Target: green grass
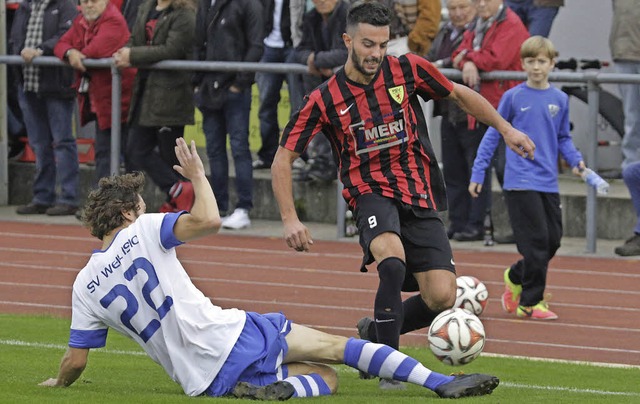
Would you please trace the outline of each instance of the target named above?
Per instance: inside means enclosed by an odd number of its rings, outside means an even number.
[[[46,402],[51,403],[136,403],[141,402],[168,403],[185,402],[195,400],[184,395],[180,387],[170,379],[158,365],[151,361],[135,343],[114,332],[110,332],[106,348],[91,351],[87,368],[78,382],[66,389],[51,389],[38,386],[39,382],[55,375],[68,338],[69,320],[42,316],[0,315],[0,403]],[[501,379],[501,385],[491,396],[465,399],[463,403],[640,403],[640,368],[614,368],[566,363],[532,361],[512,358],[482,357],[462,368],[453,368],[440,364],[426,349],[406,348],[404,352],[415,357],[433,370],[446,373],[463,369],[466,373],[481,372],[495,374]],[[406,391],[380,392],[375,381],[361,381],[354,370],[340,365],[340,386],[338,395],[313,399],[308,402],[355,403],[419,403],[440,401],[433,392],[411,385]],[[229,399],[217,399],[221,401],[236,402]]]

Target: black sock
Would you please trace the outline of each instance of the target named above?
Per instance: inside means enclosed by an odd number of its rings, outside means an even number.
[[[376,336],[377,342],[388,345],[393,348],[398,349],[399,345],[399,337],[403,319],[403,306],[401,298],[401,291],[404,280],[406,269],[405,263],[397,257],[390,257],[385,259],[378,265],[379,285],[374,304],[374,319]]]
[[[407,299],[403,303],[403,321],[400,333],[401,335],[416,330],[429,327],[434,318],[440,313],[434,311],[429,308],[420,295],[416,295]],[[367,334],[371,342],[377,342],[376,324],[372,322]]]
[[[428,327],[439,312],[435,312],[429,308],[420,295],[418,294],[407,299],[403,302],[404,320],[401,329],[401,334],[403,334],[416,330]]]

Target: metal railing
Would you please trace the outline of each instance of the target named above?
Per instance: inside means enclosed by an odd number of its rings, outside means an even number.
[[[588,92],[588,129],[587,133],[588,145],[585,156],[589,166],[597,167],[597,122],[599,111],[599,100],[600,84],[611,83],[629,83],[640,84],[640,75],[604,73],[593,71],[585,72],[552,72],[549,77],[550,82],[563,82],[586,83]],[[307,71],[306,66],[298,64],[276,63],[217,62],[170,60],[147,66],[136,66],[140,69],[180,70],[197,71],[230,71],[235,72],[244,71],[282,73],[303,73]],[[83,60],[84,65],[89,68],[110,68],[112,75],[112,125],[110,170],[111,174],[118,173],[120,165],[120,135],[120,117],[121,77],[119,71],[114,65],[112,58],[107,59]],[[597,202],[595,189],[588,186],[586,210],[586,251],[593,254],[596,250],[597,230]],[[8,160],[6,152],[0,155],[0,172],[5,171],[0,180],[0,204],[8,204]],[[526,80],[525,72],[496,71],[481,74],[482,80]],[[337,212],[338,236],[343,238],[346,206],[340,194],[341,186],[338,181]],[[39,57],[34,59],[33,64],[41,66],[68,66],[55,57]],[[0,65],[9,64],[20,65],[24,63],[20,56],[0,55]],[[461,72],[454,69],[442,69],[443,74],[450,79],[461,80]],[[6,150],[7,134],[5,125],[0,125],[0,150]],[[0,107],[0,122],[6,122],[6,100]],[[6,75],[0,76],[0,89],[6,89]]]

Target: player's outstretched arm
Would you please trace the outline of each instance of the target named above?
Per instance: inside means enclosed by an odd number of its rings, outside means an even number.
[[[284,236],[288,246],[298,251],[308,251],[313,242],[309,231],[305,225],[300,222],[295,209],[292,187],[292,163],[300,155],[282,147],[279,147],[274,159],[271,169],[272,177],[272,186],[274,194],[279,206],[281,216],[284,226]]]
[[[190,213],[181,215],[174,227],[174,234],[178,240],[185,241],[218,232],[221,226],[221,221],[215,197],[205,173],[203,164],[197,152],[194,140],[189,147],[188,146],[183,138],[177,138],[175,150],[179,164],[173,167],[176,171],[184,177],[190,180],[193,186],[195,195],[195,201]]]
[[[39,384],[42,386],[51,387],[68,387],[78,379],[86,367],[89,349],[69,348],[66,352],[62,359],[58,375],[56,378],[51,378]]]
[[[507,146],[519,155],[530,159],[534,159],[535,144],[527,135],[512,127],[510,123],[505,120],[486,99],[476,92],[463,85],[454,83],[454,88],[448,98],[455,102],[466,112],[472,115],[482,122],[497,129],[504,139]]]

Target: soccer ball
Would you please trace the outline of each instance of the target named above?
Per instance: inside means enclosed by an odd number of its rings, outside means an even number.
[[[453,307],[465,309],[478,316],[484,311],[488,301],[488,291],[485,285],[475,277],[469,276],[461,276],[456,279],[457,286],[456,299]]]
[[[428,340],[430,349],[439,360],[445,364],[455,366],[469,363],[479,356],[484,347],[485,341],[485,334],[484,327],[479,318],[467,310],[459,308],[453,308],[440,313],[433,321],[428,331]]]

